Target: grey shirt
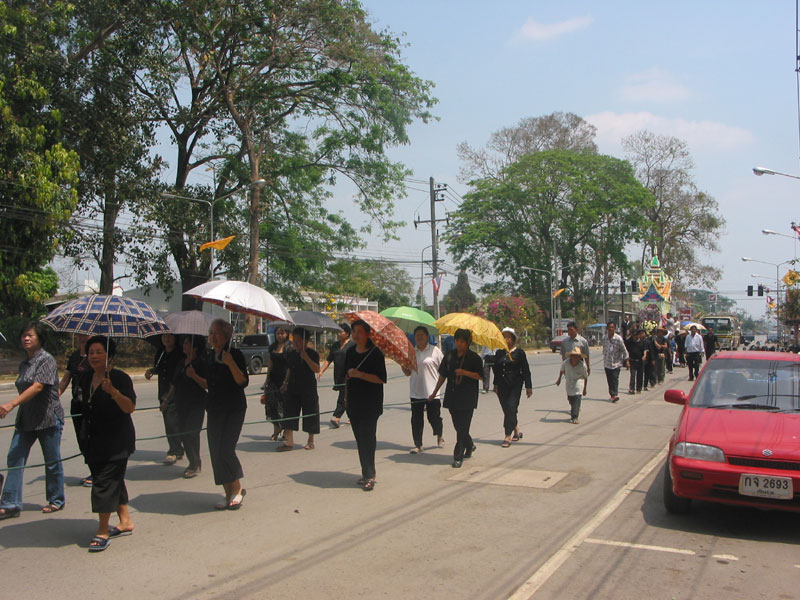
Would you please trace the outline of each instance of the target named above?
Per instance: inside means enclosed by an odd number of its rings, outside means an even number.
[[[53,427],[59,422],[64,423],[64,412],[60,402],[58,384],[57,365],[54,357],[40,348],[33,357],[27,358],[20,363],[19,374],[15,384],[19,395],[35,383],[40,383],[45,387],[32,398],[19,406],[15,424],[16,429],[23,431],[35,431]]]
[[[562,358],[566,358],[566,356],[573,348],[578,347],[584,356],[588,366],[590,356],[589,345],[587,340],[578,333],[574,339],[567,336],[563,341],[561,345],[561,354]]]

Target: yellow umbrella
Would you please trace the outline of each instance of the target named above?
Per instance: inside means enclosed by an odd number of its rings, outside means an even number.
[[[466,329],[472,332],[472,341],[480,345],[486,346],[493,350],[495,349],[502,348],[508,352],[509,350],[502,334],[498,327],[492,322],[484,318],[474,315],[466,313],[450,313],[436,320],[434,324],[438,329],[441,334],[454,334],[457,329]]]

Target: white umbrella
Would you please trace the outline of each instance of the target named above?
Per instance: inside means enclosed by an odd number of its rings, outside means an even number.
[[[200,299],[201,301],[213,303],[233,312],[250,314],[271,320],[294,322],[289,312],[272,294],[261,288],[246,282],[227,280],[216,280],[204,283],[184,293],[186,295]]]
[[[163,319],[172,333],[180,335],[194,335],[207,336],[211,322],[216,318],[212,315],[198,310],[192,310],[190,311],[182,311],[166,314]]]

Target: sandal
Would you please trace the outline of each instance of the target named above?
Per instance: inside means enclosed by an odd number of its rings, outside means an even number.
[[[313,443],[308,443],[310,444],[306,444],[304,447],[305,450],[311,450],[315,449],[315,445]]]
[[[228,510],[238,510],[241,506],[243,502],[244,497],[246,494],[246,489],[241,489],[240,493],[235,495],[228,504],[227,507]]]
[[[19,517],[21,510],[18,508],[10,508],[8,509],[0,509],[0,520],[2,520]]]
[[[363,490],[366,491],[372,491],[374,488],[376,482],[374,478],[372,479],[367,479],[365,482],[363,486]]]
[[[501,445],[502,448],[509,448],[511,445],[511,441],[507,440],[504,440]]]
[[[225,502],[217,503],[214,507],[215,510],[225,510],[227,509],[230,502],[230,498],[226,497]]]
[[[92,538],[89,544],[88,549],[89,552],[100,552],[106,550],[110,544],[110,539],[104,537],[96,536]]]
[[[122,530],[117,527],[113,526],[109,528],[109,539],[126,536],[129,536],[133,534],[133,530]]]
[[[367,479],[363,477],[357,481],[357,484],[358,486],[362,486],[366,483]]]
[[[41,512],[45,514],[49,514],[57,512],[63,509],[65,505],[56,505],[51,503],[41,509]]]

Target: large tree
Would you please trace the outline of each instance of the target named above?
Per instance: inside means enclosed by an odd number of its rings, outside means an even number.
[[[325,275],[327,281],[320,286],[322,291],[342,296],[355,296],[377,301],[379,306],[379,310],[393,306],[410,305],[413,294],[413,285],[407,270],[395,264],[376,260],[356,260],[342,259],[331,264]]]
[[[57,290],[57,279],[53,270],[44,266],[53,258],[77,199],[76,188],[79,158],[61,143],[63,113],[53,104],[51,91],[59,86],[63,59],[59,45],[64,38],[72,7],[66,3],[51,3],[5,2],[0,5],[0,91],[0,238],[0,304],[5,315],[28,316],[39,310],[42,302]]]
[[[523,291],[527,295],[544,298],[549,293],[550,273],[555,276],[554,286],[563,287],[562,282],[572,288],[577,301],[583,291],[591,293],[595,288],[585,284],[602,269],[607,278],[628,268],[625,246],[641,240],[648,227],[643,211],[654,201],[646,189],[635,179],[632,168],[626,161],[603,155],[562,150],[551,150],[523,156],[504,170],[500,179],[491,177],[473,182],[475,188],[451,217],[444,239],[461,266],[479,274],[494,273],[498,278],[496,289]]]
[[[524,155],[547,150],[558,149],[580,152],[597,152],[597,147],[594,141],[597,129],[579,116],[572,113],[555,112],[544,116],[523,118],[515,126],[503,128],[492,133],[485,147],[481,148],[473,148],[466,141],[457,145],[457,154],[462,164],[458,178],[465,182],[475,179],[502,178],[504,169]]]
[[[650,192],[655,200],[642,209],[651,224],[650,231],[643,241],[641,264],[644,269],[653,254],[657,255],[664,270],[675,279],[677,287],[697,284],[712,286],[721,276],[720,270],[706,263],[704,255],[719,250],[718,244],[725,222],[713,197],[698,189],[691,176],[694,166],[687,143],[675,137],[660,135],[644,130],[622,139],[622,143],[635,170],[637,177]]]
[[[442,304],[446,313],[455,312],[462,312],[473,306],[477,302],[477,298],[471,289],[466,271],[462,269],[458,274],[456,282],[447,292],[442,299]]]

